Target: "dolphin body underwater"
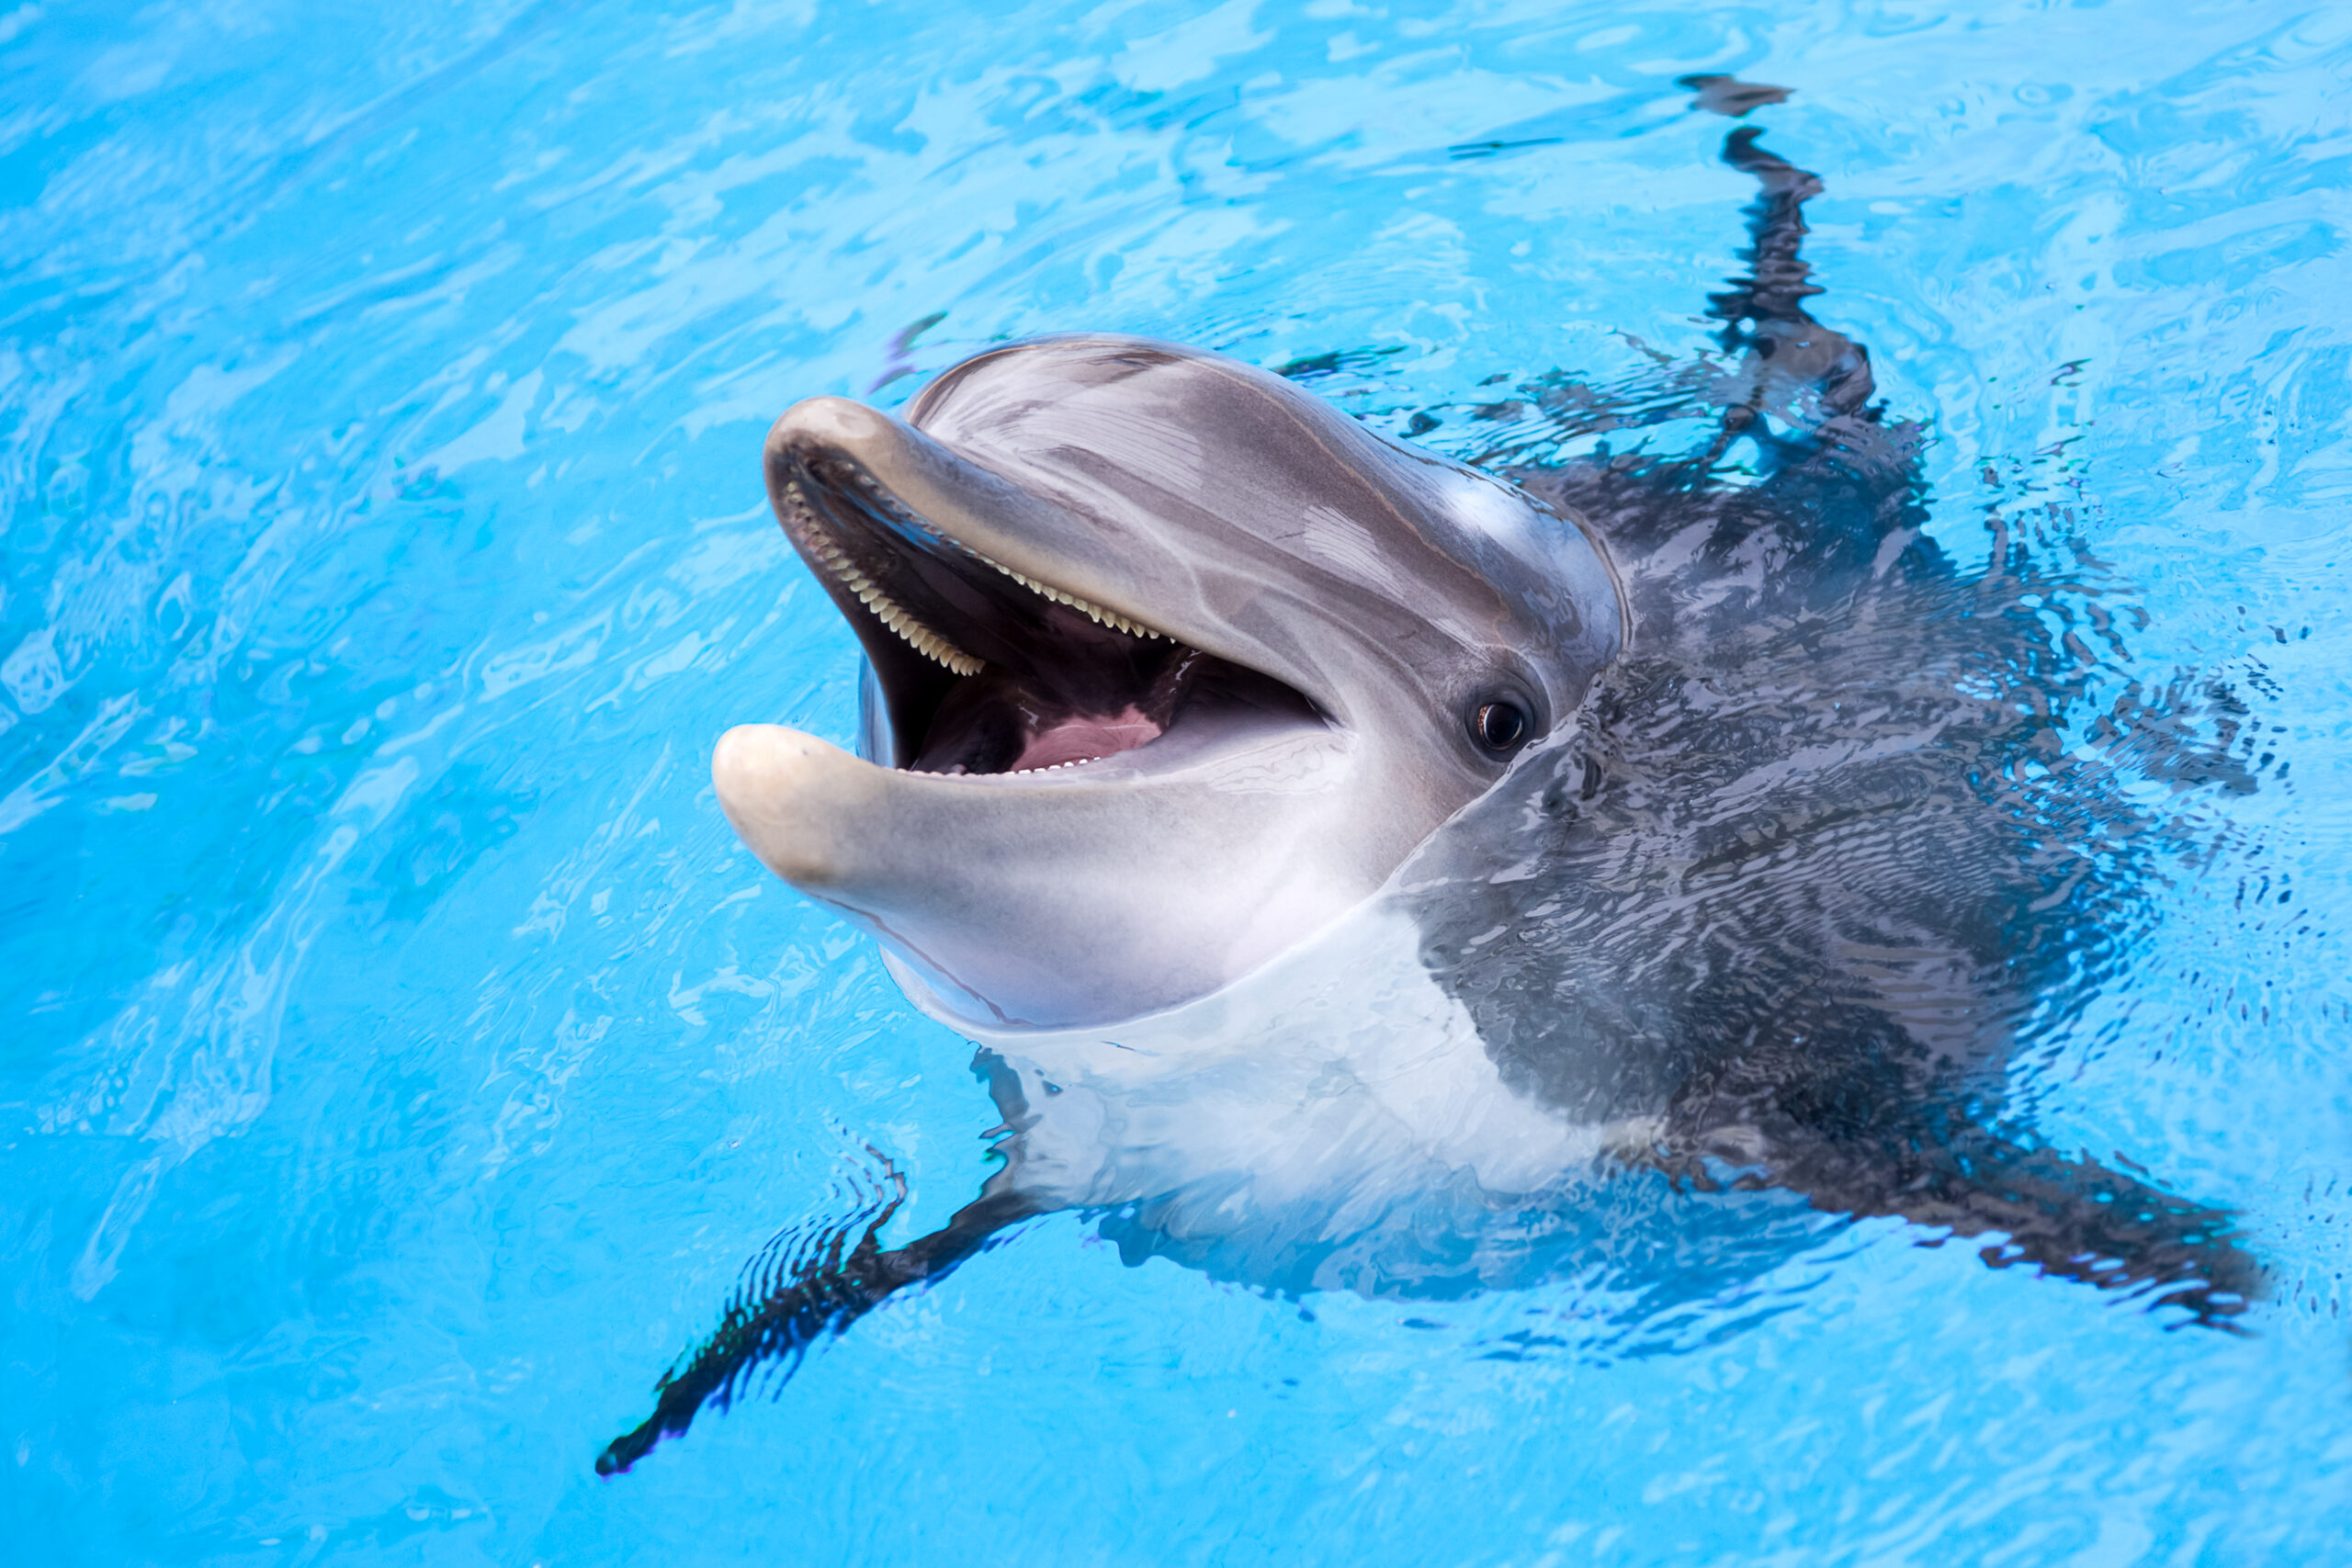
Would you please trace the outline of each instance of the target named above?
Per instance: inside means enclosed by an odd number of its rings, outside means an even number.
[[[2178,1307],[2188,1322],[2229,1328],[2259,1283],[2229,1214],[2035,1139],[2007,1078],[2047,992],[2121,953],[2149,919],[2134,888],[2193,848],[2177,816],[2124,800],[2126,782],[2245,789],[2221,687],[2138,688],[2062,739],[2114,636],[2093,563],[1998,524],[1986,565],[1963,570],[1925,532],[1920,427],[1885,417],[1863,348],[1811,318],[1801,207],[1821,186],[1736,130],[1724,157],[1758,180],[1747,276],[1710,302],[1726,354],[1615,395],[1555,377],[1533,389],[1556,430],[1613,431],[1704,414],[1703,450],[1546,461],[1504,445],[1477,468],[1385,439],[1285,378],[1191,348],[1095,333],[996,347],[939,375],[899,419],[839,398],[810,399],[776,422],[764,457],[784,532],[850,621],[869,660],[860,758],[774,725],[730,730],[712,763],[720,803],[745,841],[781,877],[873,932],[910,998],[978,1043],[1004,1162],[944,1228],[891,1249],[877,1239],[904,1187],[837,1226],[771,1244],[706,1343],[660,1382],[655,1413],[598,1458],[607,1474],[900,1291],[936,1280],[1022,1220],[1088,1211],[1131,1258],[1157,1253],[1267,1288],[1443,1298],[1555,1280],[1611,1258],[1636,1281],[1693,1225],[1771,1232],[1781,1255],[1819,1244],[1823,1216],[1901,1216],[1942,1236],[1993,1237],[1983,1256]]]

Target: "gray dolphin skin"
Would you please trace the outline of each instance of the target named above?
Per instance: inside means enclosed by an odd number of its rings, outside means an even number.
[[[654,1413],[598,1457],[608,1474],[903,1291],[934,1283],[1024,1220],[1072,1211],[1133,1259],[1157,1255],[1277,1294],[1340,1290],[1426,1301],[1596,1278],[1610,1344],[1803,1254],[1851,1219],[1899,1216],[1922,1242],[1982,1237],[1982,1258],[2133,1298],[2181,1323],[2233,1332],[2262,1285],[2231,1214],[2045,1139],[2012,1066],[2041,1048],[2053,1000],[2115,982],[2151,914],[2143,889],[2200,853],[2199,796],[2251,789],[2234,693],[2188,674],[2153,687],[2125,674],[2129,607],[2059,514],[1989,514],[1983,565],[1963,566],[1929,532],[1920,426],[1888,416],[1863,348],[1813,316],[1802,207],[1822,186],[1738,129],[1723,157],[1757,181],[1745,276],[1709,300],[1722,352],[1602,387],[1555,373],[1489,404],[1422,412],[1484,443],[1475,467],[1384,439],[1314,393],[1340,355],[1268,372],[1178,345],[1096,333],[1003,345],[942,373],[899,418],[836,397],[796,404],[767,438],[766,479],[783,531],[856,632],[869,663],[860,756],[768,724],[729,730],[712,763],[723,809],[775,874],[872,932],[915,1004],[978,1043],[1002,1163],[947,1224],[899,1247],[879,1240],[906,1195],[893,1170],[858,1213],[782,1236],[752,1263],[713,1333],[659,1382]]]
[[[1574,524],[1501,479],[1380,437],[1288,381],[1226,358],[1136,338],[1076,335],[1015,344],[970,359],[933,381],[902,420],[839,398],[810,399],[779,418],[765,446],[768,489],[785,532],[857,630],[873,673],[865,760],[777,726],[743,726],[722,738],[713,761],[720,802],[744,840],[777,874],[874,930],[926,1010],[964,1024],[1050,1026],[1125,1021],[1209,993],[1264,964],[1366,900],[1441,822],[1493,785],[1520,750],[1568,720],[1622,645],[1623,606],[1602,554]]]

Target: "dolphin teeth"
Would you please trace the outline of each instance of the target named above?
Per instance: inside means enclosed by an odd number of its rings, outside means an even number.
[[[1069,592],[1037,581],[965,545],[962,548],[976,558],[1039,595],[1079,611],[1095,622],[1147,640],[1175,640],[1125,615],[1094,604]]]
[[[977,675],[984,667],[984,662],[962,650],[912,616],[850,560],[845,551],[816,525],[797,481],[787,485],[785,492],[802,525],[801,536],[810,545],[809,554],[883,625],[920,653],[961,676]]]

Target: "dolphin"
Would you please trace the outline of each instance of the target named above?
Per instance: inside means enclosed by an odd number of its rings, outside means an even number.
[[[1687,1193],[1786,1195],[1755,1224],[1764,1253],[1812,1244],[1812,1216],[1900,1216],[1940,1236],[1989,1236],[1984,1258],[2137,1295],[2226,1329],[2260,1287],[2230,1214],[2038,1138],[2008,1080],[2052,988],[2114,960],[2145,920],[2139,887],[2194,839],[2188,818],[2132,805],[2126,785],[2154,774],[2186,789],[2253,785],[2199,724],[2233,699],[2190,680],[2110,704],[2088,749],[2060,743],[2058,716],[2086,702],[2113,626],[2094,567],[1997,523],[1987,566],[1963,570],[1928,536],[1918,429],[1878,404],[1866,349],[1813,317],[1802,207],[1822,186],[1738,129],[1723,155],[1758,182],[1745,276],[1710,300],[1724,354],[1617,393],[1556,377],[1455,417],[1493,434],[1476,465],[1385,439],[1290,378],[1170,344],[1091,333],[1004,345],[944,372],[898,417],[836,398],[796,404],[766,441],[768,491],[786,536],[854,628],[868,660],[858,756],[774,725],[731,729],[713,755],[720,805],[749,847],[784,879],[873,932],[910,999],[978,1043],[1004,1163],[940,1230],[883,1247],[904,1190],[755,1258],[716,1332],[660,1383],[655,1413],[598,1458],[608,1473],[902,1290],[937,1280],[1025,1218],[1089,1211],[1130,1257],[1155,1252],[1280,1290],[1441,1295],[1534,1283],[1640,1230],[1641,1174]],[[1703,417],[1690,456],[1546,455],[1544,446]]]

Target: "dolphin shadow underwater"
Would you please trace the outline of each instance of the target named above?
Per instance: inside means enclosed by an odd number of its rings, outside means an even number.
[[[784,531],[852,623],[869,660],[860,758],[773,725],[730,730],[713,757],[721,804],[749,846],[783,877],[874,933],[910,998],[978,1043],[1003,1163],[944,1227],[893,1248],[879,1242],[905,1191],[888,1169],[851,1219],[782,1236],[750,1264],[716,1331],[658,1384],[655,1412],[597,1459],[609,1474],[902,1291],[936,1281],[1025,1219],[1078,1210],[1133,1259],[1159,1254],[1268,1291],[1445,1299],[1577,1277],[1615,1305],[1623,1333],[1811,1249],[1851,1218],[1898,1216],[1940,1240],[1986,1237],[1982,1257],[2175,1309],[2171,1324],[2233,1329],[2261,1280],[2227,1213],[2036,1137],[2014,1071],[2055,996],[2114,967],[2153,919],[2147,888],[2201,849],[2183,800],[2197,789],[2248,790],[2227,689],[2185,677],[2155,691],[2125,681],[2111,582],[2083,549],[1994,515],[1986,563],[1964,570],[1928,535],[1920,426],[1887,415],[1863,348],[1812,317],[1802,207],[1822,186],[1736,129],[1723,156],[1758,180],[1745,276],[1709,301],[1724,352],[1611,390],[1554,375],[1476,418],[1540,417],[1472,466],[1385,440],[1287,378],[1177,345],[1093,334],[998,347],[939,375],[899,419],[838,398],[797,404],[769,435],[767,480]],[[1564,441],[1680,423],[1702,429],[1696,452],[1545,457]]]

